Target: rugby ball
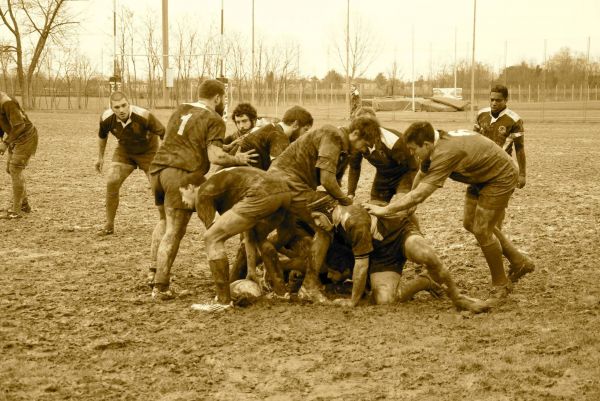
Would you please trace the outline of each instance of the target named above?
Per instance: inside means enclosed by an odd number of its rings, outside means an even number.
[[[230,283],[230,292],[232,300],[237,304],[246,304],[251,303],[258,299],[262,294],[260,285],[253,281],[248,279],[241,279]]]

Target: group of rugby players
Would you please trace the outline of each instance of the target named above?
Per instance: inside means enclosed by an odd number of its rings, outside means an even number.
[[[148,174],[160,218],[152,234],[151,267],[148,276],[153,298],[164,300],[178,296],[170,285],[170,272],[188,223],[195,210],[206,228],[204,237],[209,266],[217,292],[213,303],[197,305],[196,309],[213,312],[232,308],[230,283],[244,277],[270,289],[275,297],[289,298],[295,279],[303,278],[296,297],[320,303],[330,302],[323,290],[323,280],[352,282],[351,297],[333,300],[338,305],[356,306],[369,292],[374,303],[381,304],[406,301],[423,289],[439,296],[444,291],[457,308],[477,313],[487,310],[508,296],[514,282],[534,270],[534,262],[511,243],[501,230],[505,210],[514,189],[525,185],[525,159],[522,120],[506,106],[508,90],[500,84],[491,89],[491,107],[480,111],[474,131],[441,131],[424,121],[411,124],[404,133],[380,126],[373,109],[363,107],[355,111],[348,126],[324,125],[314,129],[312,114],[298,105],[287,110],[280,121],[258,125],[256,108],[246,102],[238,105],[232,114],[238,132],[227,136],[223,118],[225,87],[217,80],[205,80],[199,87],[197,102],[180,104],[170,117],[166,129],[149,111],[130,104],[123,92],[115,92],[110,97],[111,108],[102,114],[99,131],[99,157],[95,167],[100,173],[109,131],[118,139],[108,175],[106,198],[106,223],[99,234],[112,235],[121,184],[136,167]],[[421,233],[414,209],[444,183],[447,177],[468,184],[464,212],[464,227],[474,234],[491,271],[492,285],[489,298],[485,301],[462,295],[433,248]],[[376,170],[368,203],[354,203],[363,158],[372,164]],[[239,234],[243,240],[234,264],[230,267],[224,241]],[[407,259],[427,269],[408,282],[401,283],[401,273]],[[5,99],[2,93],[2,131],[10,134],[16,122],[5,116]],[[23,188],[13,208],[8,214],[16,214],[26,198]],[[340,187],[345,170],[349,169],[347,193]],[[503,264],[503,256],[511,263],[507,276]],[[16,155],[18,147],[8,142],[8,150]],[[264,278],[257,273],[257,264],[262,261]],[[518,167],[510,155],[514,144]],[[217,166],[215,173],[207,177],[211,165]]]

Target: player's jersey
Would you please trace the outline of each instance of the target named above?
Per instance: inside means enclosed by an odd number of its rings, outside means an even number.
[[[0,92],[0,138],[10,145],[24,143],[37,134],[37,131],[16,99],[3,92]],[[15,132],[14,128],[23,124],[24,124],[24,129]]]
[[[523,122],[519,115],[510,109],[506,108],[499,113],[498,117],[493,117],[490,106],[480,110],[478,114],[474,130],[480,133],[493,141],[509,153],[512,154],[513,143],[523,144],[524,140],[524,131]]]
[[[245,152],[251,150],[255,150],[258,155],[257,161],[250,164],[250,165],[266,171],[270,167],[272,159],[280,155],[290,143],[290,141],[279,124],[268,124],[260,128],[249,133],[242,138],[239,150]]]
[[[453,180],[469,184],[483,184],[511,177],[517,173],[517,169],[511,157],[491,140],[473,131],[462,130],[450,132],[437,131],[433,150],[429,158],[421,163],[421,171],[425,174],[420,182],[442,187],[445,181],[449,177]]]
[[[211,210],[215,210],[221,214],[232,208],[238,202],[258,189],[263,193],[274,194],[285,192],[289,192],[289,188],[285,182],[273,176],[262,170],[252,167],[243,167],[239,166],[222,169],[210,176],[207,181],[198,188],[196,198],[196,210],[202,220],[204,211],[211,215]],[[212,218],[206,218],[205,223],[211,224]]]
[[[347,133],[330,125],[326,125],[318,129],[309,132],[301,136],[283,151],[272,163],[268,171],[284,176],[290,187],[297,190],[316,189],[320,184],[320,169],[336,174],[338,181],[341,179],[348,164],[349,138]]]
[[[390,182],[390,186],[395,186],[400,178],[407,173],[415,173],[418,169],[418,165],[415,159],[407,148],[401,133],[395,130],[387,128],[380,128],[381,132],[381,138],[375,145],[375,150],[368,155],[364,156],[358,152],[353,153],[350,157],[350,167],[355,170],[360,170],[363,157],[369,161],[376,169],[379,178]],[[353,193],[354,188],[349,188],[349,193]]]
[[[164,140],[153,161],[150,171],[152,173],[167,167],[172,167],[191,172],[199,170],[205,175],[210,167],[207,151],[208,145],[215,145],[221,147],[225,131],[225,124],[222,118],[213,110],[202,103],[198,102],[190,104],[182,104],[174,111],[169,120]]]
[[[156,117],[147,110],[138,106],[130,105],[130,115],[126,123],[119,120],[116,114],[110,109],[105,110],[101,116],[99,126],[98,136],[103,139],[107,138],[110,132],[118,139],[119,144],[128,154],[142,154],[158,148],[158,138],[163,138],[165,133],[165,128]]]

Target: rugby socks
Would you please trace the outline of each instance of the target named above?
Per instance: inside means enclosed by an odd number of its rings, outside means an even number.
[[[497,228],[494,229],[494,234],[498,239],[500,243],[502,250],[503,255],[507,258],[511,265],[520,266],[524,262],[525,258],[521,253],[504,234]]]
[[[499,241],[494,238],[494,240],[491,244],[484,246],[480,246],[485,258],[491,273],[492,279],[492,285],[498,286],[506,284],[508,280],[505,273],[503,264],[502,249]]]
[[[209,260],[209,265],[214,282],[215,282],[217,297],[216,299],[219,304],[229,304],[231,301],[229,281],[229,269],[227,257],[222,259]]]

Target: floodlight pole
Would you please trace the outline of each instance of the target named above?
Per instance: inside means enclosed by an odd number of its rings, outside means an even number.
[[[169,54],[168,31],[168,0],[162,0],[162,26],[163,68],[163,83],[162,87],[163,93],[163,105],[167,107],[169,103],[169,99],[167,83],[169,66]]]
[[[116,27],[117,23],[116,8],[116,0],[113,0],[113,76],[117,76],[118,72],[117,55],[117,42]]]
[[[252,55],[251,78],[251,103],[254,104],[255,98],[255,41],[255,24],[254,26],[255,18],[255,0],[252,0]]]
[[[415,112],[415,88],[414,67],[414,24],[412,27],[412,36],[411,34],[412,40],[412,66],[411,71],[412,91],[412,111]]]
[[[349,38],[350,12],[350,0],[347,0],[347,8],[346,31],[346,85],[345,98],[347,111],[347,115],[350,116],[350,111],[351,111],[349,95],[350,88],[349,65],[349,44],[350,36]]]
[[[455,31],[454,56],[454,72],[453,70],[454,78],[454,93],[456,97],[457,92],[456,87],[457,89],[457,28],[455,25]]]
[[[470,98],[471,105],[470,110],[471,108],[471,120],[475,119],[474,118],[475,108],[475,49],[476,45],[475,41],[476,37],[476,8],[477,0],[474,0],[473,23],[472,47],[471,80],[471,100]]]

